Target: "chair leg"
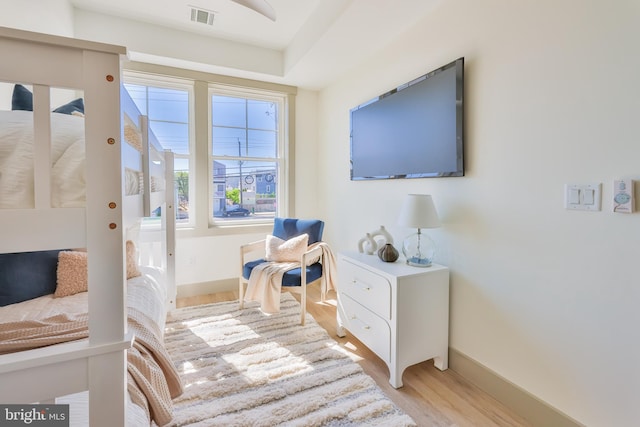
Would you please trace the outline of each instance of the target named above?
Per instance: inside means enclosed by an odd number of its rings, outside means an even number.
[[[302,286],[301,293],[301,325],[303,326],[305,325],[306,309],[306,293],[307,285],[303,282],[301,286]]]
[[[239,280],[239,308],[242,309],[244,308],[244,285],[242,277],[240,277]]]

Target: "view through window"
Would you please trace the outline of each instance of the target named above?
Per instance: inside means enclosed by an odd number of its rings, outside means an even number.
[[[254,220],[274,218],[278,211],[278,196],[282,193],[279,186],[283,159],[283,141],[281,129],[280,114],[283,103],[282,99],[276,98],[271,99],[255,96],[246,97],[214,92],[211,96],[211,159],[213,192],[212,209],[214,221],[226,221],[236,219]]]

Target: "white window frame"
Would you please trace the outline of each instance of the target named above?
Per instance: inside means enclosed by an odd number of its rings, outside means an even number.
[[[211,100],[213,95],[217,95],[247,98],[277,103],[278,108],[277,155],[274,159],[278,172],[278,181],[276,185],[276,208],[275,217],[287,217],[289,205],[289,161],[288,108],[288,95],[284,93],[212,83],[210,83],[208,93],[208,192],[209,227],[245,226],[251,226],[259,224],[273,224],[273,218],[246,218],[235,220],[230,219],[218,220],[213,216],[213,171],[212,164],[215,159],[225,159],[225,156],[215,157],[212,152],[212,110]],[[242,157],[247,161],[263,161],[263,158]]]
[[[195,93],[193,80],[185,79],[172,76],[152,74],[141,71],[123,70],[123,83],[172,89],[183,90],[187,91],[189,99],[188,104],[188,133],[189,155],[174,153],[174,158],[187,159],[189,162],[189,206],[190,214],[187,222],[176,222],[176,228],[194,228],[196,221],[195,215],[196,209],[196,157],[194,107],[194,99]]]

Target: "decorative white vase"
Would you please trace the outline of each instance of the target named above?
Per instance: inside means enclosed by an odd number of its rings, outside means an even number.
[[[366,253],[372,255],[376,253],[378,245],[371,235],[370,233],[366,233],[365,237],[361,238],[358,243],[358,249],[360,253]]]
[[[393,238],[390,233],[386,230],[385,226],[381,225],[379,229],[371,233],[370,233],[376,242],[378,248],[383,247],[386,243],[393,244]]]

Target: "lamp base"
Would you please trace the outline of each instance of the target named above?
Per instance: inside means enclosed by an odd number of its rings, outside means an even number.
[[[411,257],[406,260],[406,264],[411,266],[420,267],[430,267],[432,264],[431,260],[424,258]]]
[[[430,267],[435,255],[435,242],[426,235],[421,233],[419,228],[417,232],[404,238],[402,250],[405,257],[407,265],[418,267]]]

